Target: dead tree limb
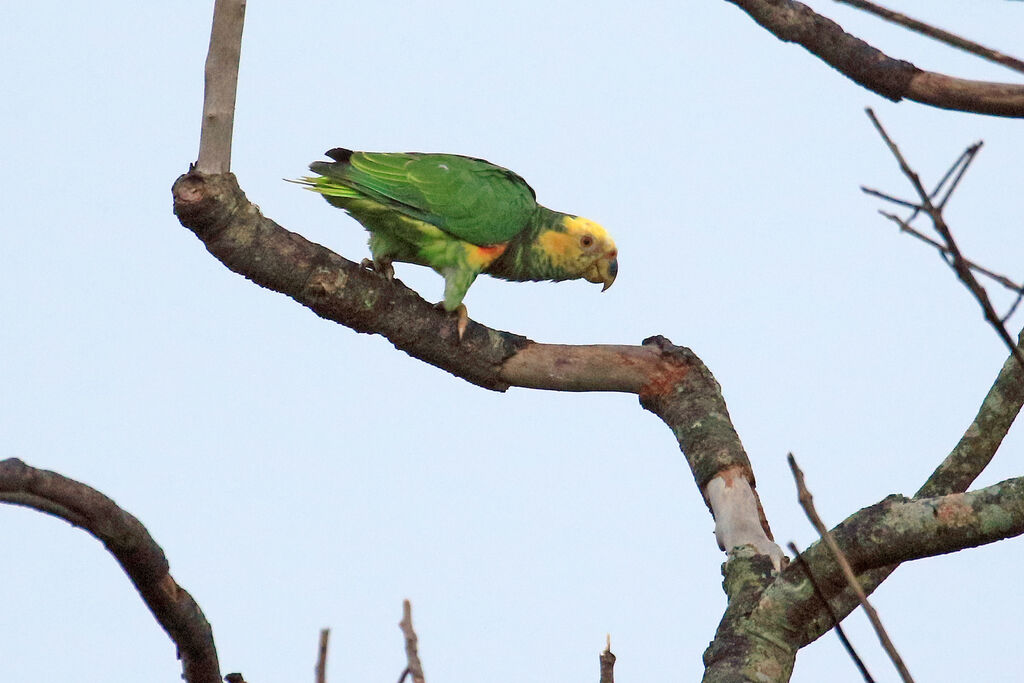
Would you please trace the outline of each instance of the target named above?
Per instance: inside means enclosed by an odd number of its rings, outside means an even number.
[[[756,22],[782,41],[797,43],[858,84],[892,101],[907,99],[939,108],[1009,117],[1024,117],[1024,85],[974,81],[923,70],[906,61],[893,58],[846,32],[835,22],[815,12],[807,6],[793,0],[727,0],[743,9]]]
[[[836,1],[862,10],[925,36],[1018,72],[1024,74],[1024,62],[1006,54],[996,51],[952,33],[865,0],[836,0]]]
[[[162,550],[138,519],[119,507],[108,497],[90,487],[56,473],[31,467],[17,459],[0,460],[0,501],[28,507],[60,518],[86,531],[102,542],[123,569],[158,622],[176,645],[183,669],[183,677],[189,683],[221,683],[219,666],[211,628],[198,605],[188,593],[178,585],[170,574],[168,562]]]

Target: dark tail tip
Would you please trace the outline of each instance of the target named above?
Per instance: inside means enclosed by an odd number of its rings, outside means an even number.
[[[343,163],[348,162],[354,151],[344,148],[338,147],[329,150],[324,154],[337,162]]]

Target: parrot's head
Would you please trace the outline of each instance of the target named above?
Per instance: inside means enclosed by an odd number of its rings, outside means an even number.
[[[616,277],[618,269],[616,245],[605,229],[597,223],[585,218],[565,214],[560,221],[562,230],[550,233],[550,244],[549,253],[553,252],[553,261],[566,272],[568,278],[582,278],[591,282],[604,284],[602,291],[609,289]]]

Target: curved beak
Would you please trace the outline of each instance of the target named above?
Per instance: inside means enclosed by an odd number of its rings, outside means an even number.
[[[613,283],[616,278],[618,270],[617,255],[610,258],[602,259],[598,262],[598,271],[602,278],[603,285],[602,292],[606,291]]]
[[[603,284],[602,292],[606,290],[612,285],[616,278],[618,270],[617,255],[617,251],[614,250],[596,260],[587,271],[584,276],[588,281]]]

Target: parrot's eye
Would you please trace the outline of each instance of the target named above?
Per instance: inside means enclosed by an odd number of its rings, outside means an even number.
[[[593,245],[594,239],[591,235],[587,234],[588,235],[583,235],[580,239],[580,243],[583,248],[588,248]]]

